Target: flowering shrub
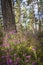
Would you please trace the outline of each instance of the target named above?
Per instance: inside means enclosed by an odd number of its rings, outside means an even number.
[[[6,43],[5,43],[1,46],[0,47],[1,52],[0,53],[0,65],[43,65],[43,60],[42,62],[43,58],[43,53],[40,47],[38,48],[34,46],[31,45],[29,46],[28,47],[29,43],[28,44],[29,40],[28,42],[23,40],[21,43],[21,41],[17,35],[15,33],[15,36],[12,32],[13,35],[12,35],[8,38]],[[6,41],[5,39],[4,41]]]
[[[42,60],[41,62],[40,58],[41,59],[40,55],[38,56],[37,51],[34,47],[33,49],[32,46],[31,46],[27,48],[27,46],[22,46],[26,43],[25,42],[20,44],[9,46],[10,47],[6,49],[6,47],[3,47],[1,48],[2,54],[0,61],[2,59],[3,63],[6,63],[8,65],[41,65]],[[5,58],[5,62],[4,60]],[[2,62],[0,62],[1,64]],[[31,48],[31,49],[30,50],[30,48]],[[39,54],[39,51],[38,52]],[[41,51],[40,50],[40,52],[41,52]],[[2,65],[3,65],[4,64],[2,64]]]

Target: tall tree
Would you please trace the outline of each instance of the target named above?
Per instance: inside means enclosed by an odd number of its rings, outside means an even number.
[[[30,30],[32,30],[34,34],[34,29],[35,18],[34,13],[34,9],[33,4],[30,9],[29,13],[30,25]]]
[[[20,31],[21,31],[21,5],[20,7],[21,3],[21,0],[16,0],[16,5],[15,9],[16,7],[15,12],[16,12],[15,15],[16,15],[15,17],[17,24],[18,22],[17,26],[17,30]]]
[[[20,17],[21,13],[20,4],[20,0],[16,0],[16,8],[15,6],[16,10],[15,8],[16,13],[15,20],[16,18],[16,22],[20,22]]]
[[[3,17],[4,29],[6,31],[10,31],[15,29],[16,31],[15,19],[12,8],[12,1],[10,0],[1,0],[2,10]]]
[[[42,23],[41,22],[43,22],[41,20],[42,17],[41,17],[41,13],[42,13],[42,7],[43,7],[42,4],[43,3],[42,0],[37,0],[38,3],[37,3],[38,4],[38,15],[39,15],[39,19],[38,20],[39,21],[39,32],[41,32],[41,26],[42,26]],[[40,18],[41,17],[41,18]]]

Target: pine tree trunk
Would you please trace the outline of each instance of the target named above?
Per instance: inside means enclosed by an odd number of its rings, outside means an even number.
[[[12,1],[10,0],[1,0],[2,10],[3,17],[4,29],[6,31],[16,30],[16,27],[14,15],[12,9]]]

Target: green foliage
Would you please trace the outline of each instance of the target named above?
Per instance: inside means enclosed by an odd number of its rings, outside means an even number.
[[[40,0],[40,4],[43,5],[43,0]]]
[[[0,45],[4,44],[3,43],[3,33],[0,29]]]
[[[3,27],[1,23],[2,23],[1,18],[0,20],[0,45],[4,44],[3,43]]]
[[[9,49],[8,47],[7,49],[4,47],[0,47],[3,52],[3,50],[7,52],[3,53],[1,53],[3,57],[4,54],[6,58],[6,54],[8,53],[8,56],[9,54],[14,63],[16,63],[16,62],[21,65],[27,65],[25,64],[29,65],[27,64],[32,65],[33,61],[34,62],[38,65],[40,65],[43,61],[40,60],[43,58],[43,51],[42,53],[41,48],[39,49],[40,48],[36,48],[33,46],[28,46],[28,44],[24,42],[20,43],[17,44],[17,43],[11,45],[10,43]],[[7,47],[7,46],[6,45],[6,47]],[[17,61],[17,59],[18,59],[18,60]]]

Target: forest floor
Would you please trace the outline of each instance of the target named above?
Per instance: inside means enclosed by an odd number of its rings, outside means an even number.
[[[26,32],[28,31],[23,31],[25,32],[20,31],[17,33],[14,32],[16,31],[12,31],[10,32],[5,35],[4,36],[3,43],[1,47],[0,45],[0,65],[43,65],[43,51],[42,53],[43,50],[42,50],[38,39],[37,34],[34,34],[30,31]],[[5,59],[5,60],[4,61],[4,59]]]

